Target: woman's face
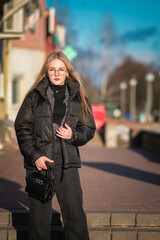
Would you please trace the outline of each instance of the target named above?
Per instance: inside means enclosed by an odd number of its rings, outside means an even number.
[[[49,65],[47,73],[48,73],[49,80],[50,80],[52,84],[57,85],[64,85],[64,84],[66,77],[67,75],[68,77],[68,72],[66,67],[63,61],[62,61],[58,59],[55,59],[51,61]]]

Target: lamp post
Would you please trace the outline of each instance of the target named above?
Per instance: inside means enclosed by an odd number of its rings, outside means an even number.
[[[137,81],[135,77],[132,77],[129,82],[131,88],[130,89],[130,113],[132,117],[132,120],[135,121],[136,119],[136,91]]]
[[[120,91],[121,89],[120,98],[120,105],[122,114],[122,118],[125,118],[126,110],[126,92],[127,84],[125,82],[121,82],[120,85]]]
[[[151,119],[151,111],[153,99],[153,93],[152,84],[155,78],[154,74],[150,72],[146,74],[145,79],[147,82],[147,89],[146,104],[146,117],[147,121],[149,121],[150,123]]]
[[[160,121],[160,94],[159,96],[159,123]],[[160,77],[160,70],[158,72]]]

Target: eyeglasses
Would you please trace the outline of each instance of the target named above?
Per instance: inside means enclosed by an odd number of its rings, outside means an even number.
[[[63,68],[60,68],[56,70],[57,69],[52,68],[51,67],[48,71],[50,75],[55,75],[57,71],[58,75],[62,76],[66,73],[64,72],[67,72],[67,70]]]

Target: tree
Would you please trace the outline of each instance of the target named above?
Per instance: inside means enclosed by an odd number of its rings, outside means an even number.
[[[137,112],[144,110],[145,110],[146,102],[146,84],[145,77],[146,73],[152,71],[155,75],[155,80],[153,83],[153,89],[154,93],[155,93],[160,90],[160,83],[158,87],[158,74],[155,70],[148,66],[140,62],[135,61],[129,57],[127,57],[121,66],[117,67],[109,79],[107,89],[107,102],[110,103],[116,102],[118,105],[120,101],[120,90],[119,86],[121,82],[126,82],[128,87],[127,90],[127,110],[129,113],[129,106],[130,92],[129,81],[133,75],[136,76],[138,84],[137,85],[137,93],[136,97],[137,103]],[[157,107],[158,103],[157,102],[157,94],[153,94],[154,99],[153,100],[153,107]]]

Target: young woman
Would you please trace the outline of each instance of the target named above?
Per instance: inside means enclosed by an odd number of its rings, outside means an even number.
[[[24,157],[24,164],[27,176],[36,170],[37,171],[45,172],[47,168],[45,161],[50,163],[55,162],[55,166],[52,171],[54,172],[55,180],[56,195],[61,209],[63,220],[66,240],[89,240],[86,218],[83,208],[82,193],[79,176],[78,169],[81,165],[80,157],[78,147],[83,145],[93,138],[95,131],[95,124],[91,108],[88,100],[85,96],[80,78],[68,59],[62,52],[53,52],[48,57],[43,65],[38,77],[24,100],[15,120],[15,127],[17,138],[21,153]],[[44,203],[30,196],[29,197],[29,217],[30,227],[29,240],[50,240],[50,234],[52,211],[52,200]]]

